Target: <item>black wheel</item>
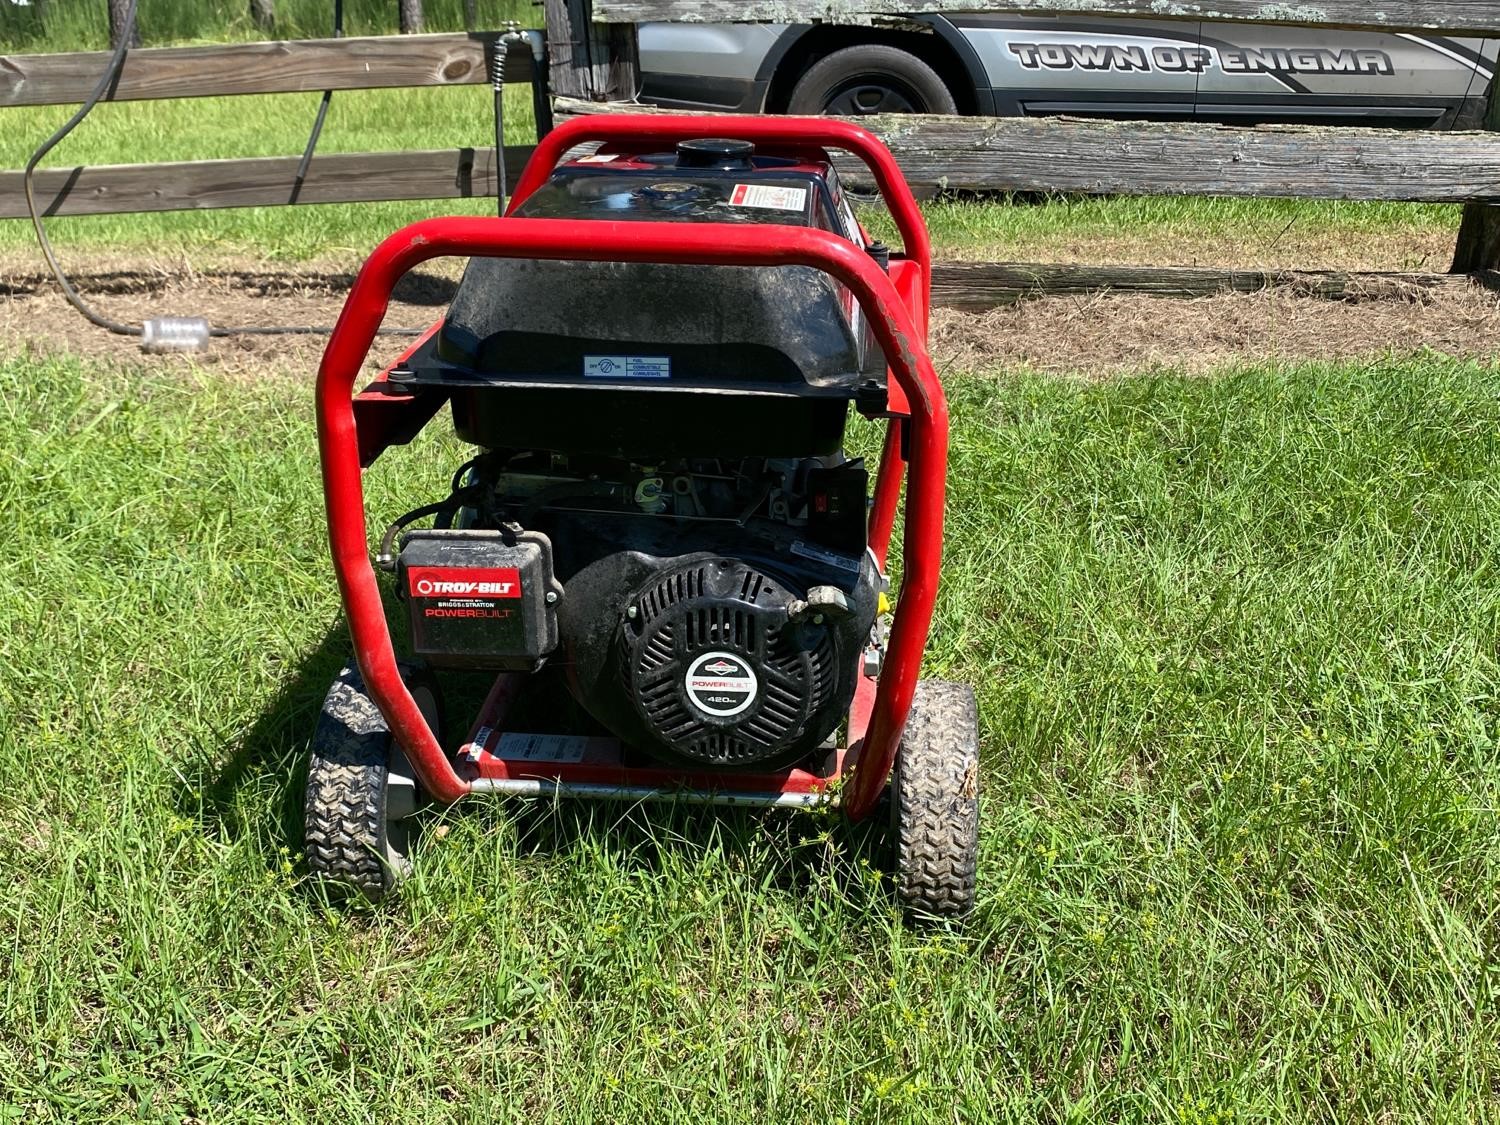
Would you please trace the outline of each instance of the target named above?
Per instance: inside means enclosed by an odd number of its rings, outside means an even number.
[[[957,114],[958,110],[953,95],[937,72],[917,57],[893,46],[871,44],[843,48],[819,60],[799,79],[792,92],[788,106],[789,114],[857,116],[881,113]]]
[[[366,693],[357,669],[351,665],[342,670],[326,697],[312,743],[308,767],[304,823],[304,849],[310,869],[326,886],[332,898],[362,896],[372,903],[382,900],[409,873],[407,821],[419,802],[415,782],[378,709]],[[420,708],[435,727],[439,708],[435,686],[420,678],[408,683]]]
[[[909,918],[956,917],[968,913],[974,902],[978,844],[978,719],[975,695],[969,685],[944,681],[923,681],[918,685],[892,776],[891,809],[897,896]]]

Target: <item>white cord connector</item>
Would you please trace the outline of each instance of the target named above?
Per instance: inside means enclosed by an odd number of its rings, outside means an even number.
[[[142,351],[155,354],[178,352],[195,352],[204,350],[210,338],[210,324],[206,319],[199,317],[168,317],[151,318],[144,322],[141,338]]]

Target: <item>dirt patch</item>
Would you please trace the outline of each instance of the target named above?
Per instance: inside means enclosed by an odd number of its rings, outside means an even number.
[[[1094,377],[1151,369],[1205,370],[1231,362],[1338,360],[1427,350],[1490,360],[1500,339],[1500,296],[1477,285],[1410,294],[1399,291],[1351,303],[1302,296],[1283,290],[1189,300],[1113,294],[1037,299],[978,315],[939,310],[933,316],[933,354],[941,367],[960,369],[1027,367],[1046,372]],[[343,264],[276,267],[246,262],[195,270],[183,262],[124,260],[94,261],[74,282],[103,314],[137,325],[145,316],[204,315],[215,325],[332,325],[354,277]],[[65,303],[54,282],[31,262],[0,264],[0,346],[11,352],[64,352],[142,363],[137,339],[109,334],[89,324]],[[227,336],[190,362],[236,374],[282,373],[310,379],[321,355],[325,336]],[[446,261],[425,267],[402,282],[386,318],[387,325],[422,328],[439,318],[452,296],[461,265]],[[372,368],[388,361],[406,345],[402,337],[388,337],[377,342]]]
[[[938,310],[933,317],[932,353],[942,368],[969,369],[1027,367],[1044,372],[1097,377],[1147,370],[1173,369],[1197,373],[1232,363],[1356,360],[1387,354],[1410,354],[1427,351],[1485,360],[1493,360],[1500,346],[1500,296],[1477,284],[1414,297],[1394,295],[1356,302],[1331,301],[1278,290],[1186,300],[1138,295],[1105,295],[1031,300],[982,314],[967,314]]]
[[[335,322],[355,276],[340,264],[305,267],[236,263],[195,270],[189,263],[132,259],[94,259],[88,271],[69,274],[75,286],[98,313],[131,326],[155,316],[200,316],[216,327],[267,326],[329,327]],[[0,261],[0,345],[9,351],[58,352],[142,362],[139,340],[94,327],[66,303],[54,280],[30,261],[22,265]],[[234,372],[293,371],[312,376],[322,352],[327,334],[244,335],[216,338],[190,362]],[[390,328],[424,329],[440,318],[453,295],[462,263],[436,262],[408,275],[398,286],[383,324]],[[372,366],[381,366],[404,347],[406,337],[391,334],[376,342]],[[183,362],[177,357],[148,357],[151,362]]]
[[[1447,272],[1453,259],[1455,238],[1454,231],[1410,228],[1353,232],[1341,237],[1326,230],[1270,227],[1258,235],[1232,228],[1215,234],[1196,226],[1181,232],[1155,230],[1112,233],[1088,230],[1054,239],[1031,238],[1020,244],[978,235],[961,245],[942,244],[939,255],[945,259],[975,261],[1013,260],[1040,263],[1085,263],[1091,265],[1176,266],[1234,269],[1323,269],[1356,271]]]

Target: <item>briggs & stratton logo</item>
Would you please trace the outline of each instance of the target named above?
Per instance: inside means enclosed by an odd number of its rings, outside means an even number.
[[[683,687],[689,701],[705,715],[722,719],[737,716],[747,711],[757,699],[759,690],[758,680],[748,661],[734,654],[720,651],[710,651],[699,655],[689,666],[683,680]]]

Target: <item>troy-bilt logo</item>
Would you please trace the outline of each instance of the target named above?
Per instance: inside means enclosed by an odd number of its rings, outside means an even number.
[[[505,596],[510,594],[514,584],[507,582],[439,581],[424,579],[415,583],[416,593],[425,596],[460,595],[486,595]]]
[[[521,585],[518,571],[514,568],[413,567],[407,571],[408,590],[412,596],[420,598],[453,599],[481,599],[520,598]]]

